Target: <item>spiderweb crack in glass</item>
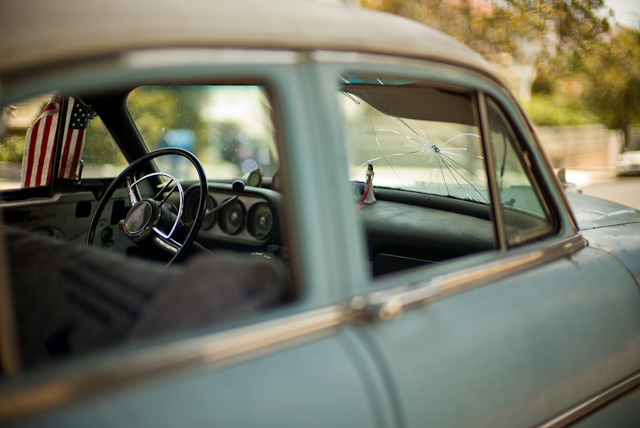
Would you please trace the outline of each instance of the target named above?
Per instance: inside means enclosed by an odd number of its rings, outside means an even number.
[[[389,116],[398,126],[394,128],[383,128],[374,126],[375,139],[378,150],[382,155],[369,158],[360,164],[360,166],[384,162],[391,170],[403,187],[409,190],[422,190],[448,196],[488,203],[488,198],[486,194],[486,179],[473,170],[474,165],[479,161],[484,162],[484,157],[467,147],[471,143],[478,141],[480,137],[477,133],[469,132],[458,133],[438,144],[433,132],[427,128],[427,123],[420,123],[413,119],[409,121],[399,117]],[[380,140],[379,133],[384,133],[410,141],[415,144],[404,144],[402,146],[412,150],[386,153]],[[426,154],[427,158],[422,168],[409,172],[414,176],[412,185],[405,184],[410,178],[403,166],[398,164],[394,158],[414,157]],[[420,180],[418,176],[423,175],[428,171],[428,181]],[[372,121],[375,122],[375,113],[372,111]],[[442,127],[442,124],[436,123],[430,125]],[[458,147],[454,145],[457,141],[462,141]]]

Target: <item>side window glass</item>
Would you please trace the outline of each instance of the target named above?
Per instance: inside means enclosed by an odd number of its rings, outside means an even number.
[[[463,256],[495,248],[483,149],[473,94],[462,88],[438,86],[425,82],[380,76],[343,75],[341,90],[338,96],[343,109],[351,182],[354,198],[354,209],[365,230],[372,276],[378,276],[418,266],[432,265]]]
[[[272,114],[272,106],[265,87],[254,85],[215,85],[205,86],[165,85],[161,86],[141,86],[132,91],[127,98],[127,107],[149,151],[164,147],[175,147],[185,149],[195,154],[202,162],[209,179],[231,179],[248,176],[255,171],[263,178],[272,178],[279,168]],[[188,169],[180,157],[161,166],[178,178],[192,178],[183,176]]]
[[[95,117],[88,125],[85,132],[85,143],[82,156],[83,164],[82,178],[112,178],[118,175],[127,165],[126,160],[102,121],[99,117]]]
[[[505,118],[493,102],[489,102],[488,109],[491,142],[494,154],[496,175],[506,230],[508,244],[516,245],[534,237],[539,236],[550,231],[551,223],[545,206],[541,201],[540,195],[532,175],[524,160],[525,156],[520,150],[513,132]]]
[[[21,188],[22,163],[25,147],[26,135],[29,129],[43,113],[46,107],[52,98],[52,94],[44,94],[44,95],[33,97],[4,107],[2,113],[2,126],[0,126],[0,190],[9,190]]]

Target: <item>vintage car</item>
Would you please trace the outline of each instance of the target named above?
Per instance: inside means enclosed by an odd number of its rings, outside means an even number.
[[[616,168],[618,175],[632,175],[640,173],[640,150],[630,150],[622,153],[618,155],[616,162]]]
[[[504,82],[480,56],[451,38],[418,23],[355,7],[299,0],[178,1],[112,0],[108,2],[5,0],[0,3],[0,102],[2,106],[0,292],[0,424],[8,426],[193,427],[395,427],[638,426],[640,397],[640,211],[564,190],[539,146],[534,129]]]

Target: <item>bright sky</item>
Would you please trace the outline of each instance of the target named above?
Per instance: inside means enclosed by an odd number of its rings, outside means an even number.
[[[617,22],[628,27],[636,28],[640,28],[640,0],[605,0],[606,6],[614,10],[615,14],[614,19]]]

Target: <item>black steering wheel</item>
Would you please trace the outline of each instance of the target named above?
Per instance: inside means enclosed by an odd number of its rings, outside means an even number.
[[[110,184],[103,195],[92,217],[89,227],[86,241],[87,245],[92,245],[99,220],[110,199],[117,188],[126,180],[129,198],[132,205],[120,227],[123,231],[134,243],[151,242],[171,255],[167,265],[183,257],[193,242],[199,230],[205,215],[207,191],[207,182],[203,167],[198,159],[193,154],[186,150],[177,148],[164,148],[149,153],[137,159],[122,171]],[[194,221],[189,223],[191,227],[186,236],[181,242],[174,238],[182,223],[181,218],[184,212],[184,191],[178,180],[169,174],[161,172],[150,173],[136,180],[134,173],[143,164],[160,156],[177,155],[188,159],[193,165],[197,171],[200,183],[200,190],[197,213]],[[157,191],[155,196],[148,198],[142,198],[139,188],[140,183],[157,177],[163,177],[169,180]],[[179,203],[176,212],[168,207],[167,198],[177,190],[179,195]]]

